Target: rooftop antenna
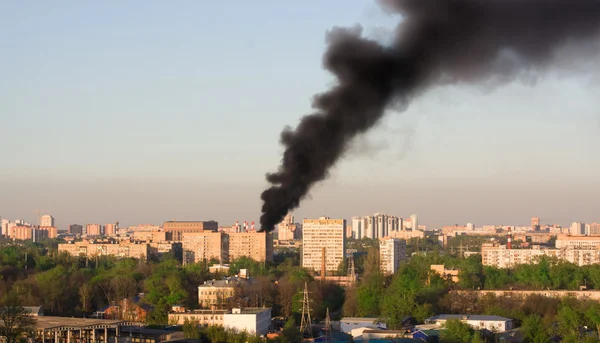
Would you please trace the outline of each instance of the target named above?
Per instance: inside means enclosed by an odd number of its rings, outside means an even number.
[[[308,287],[306,281],[305,284],[303,293],[302,308],[302,315],[300,328],[300,332],[304,338],[312,338],[312,322],[310,312],[310,303]]]

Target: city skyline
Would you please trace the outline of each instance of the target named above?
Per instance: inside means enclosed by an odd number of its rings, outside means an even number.
[[[224,4],[191,4],[174,6],[151,1],[144,9],[130,3],[116,10],[110,5],[0,3],[0,36],[8,45],[0,59],[0,111],[4,114],[0,150],[0,216],[36,222],[35,208],[53,213],[61,229],[70,224],[121,222],[125,225],[174,219],[211,220],[227,223],[243,220],[257,221],[260,214],[260,193],[265,187],[264,174],[278,164],[280,158],[279,133],[284,126],[297,124],[302,115],[310,112],[310,97],[331,85],[331,78],[321,67],[325,32],[335,26],[363,25],[366,35],[381,40],[399,19],[383,13],[370,1],[335,1],[318,4],[269,4],[269,8],[243,3],[234,8]],[[594,222],[600,182],[596,176],[600,160],[594,148],[600,143],[600,119],[597,115],[599,85],[593,62],[537,75],[534,81],[491,87],[453,85],[430,90],[400,115],[391,112],[377,129],[358,139],[325,183],[318,185],[295,213],[297,219],[325,216],[348,218],[363,213],[419,214],[421,223],[431,226],[484,221],[525,225],[533,214],[565,226],[574,221]],[[84,21],[85,29],[72,30]]]

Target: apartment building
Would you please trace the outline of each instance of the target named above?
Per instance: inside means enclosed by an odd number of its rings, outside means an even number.
[[[207,231],[218,231],[218,223],[215,221],[168,221],[163,224],[163,228],[167,235],[168,240],[178,241],[182,241],[184,233],[201,233]]]
[[[205,232],[182,232],[182,243],[184,263],[197,263],[203,261],[210,261],[212,258],[222,262],[225,262],[229,260],[229,238],[226,233],[215,231],[207,231]]]
[[[321,217],[318,219],[304,219],[303,224],[302,267],[321,272],[322,266],[324,262],[326,272],[337,270],[345,258],[345,250],[346,242],[345,233],[346,221],[343,219],[331,219],[328,217]]]
[[[98,224],[87,224],[86,227],[85,234],[88,236],[100,236],[102,233],[102,225]]]
[[[385,274],[393,274],[399,269],[401,261],[406,260],[406,241],[402,239],[393,238],[389,237],[384,238],[380,239],[380,265],[381,271]]]
[[[215,309],[214,310],[208,309],[203,309],[187,311],[183,308],[174,306],[172,311],[168,315],[168,321],[170,325],[183,325],[186,321],[190,322],[194,322],[198,325],[206,327],[207,326],[223,326],[223,316],[229,311],[225,310]]]
[[[229,246],[228,258],[232,260],[244,256],[254,259],[256,261],[269,262],[273,261],[273,233],[251,231],[249,232],[245,232],[231,233],[227,235],[229,239]]]
[[[292,214],[288,214],[280,224],[278,224],[278,241],[290,241],[292,240],[301,239],[301,225],[294,222],[294,217]]]
[[[137,243],[125,241],[116,242],[112,241],[94,242],[96,241],[83,241],[79,242],[72,242],[60,244],[58,246],[58,252],[65,252],[73,256],[93,257],[100,256],[114,256],[120,258],[136,258],[146,260],[150,254],[150,246],[146,243]]]
[[[39,225],[45,227],[54,227],[55,225],[55,218],[48,214],[40,216],[40,220]]]
[[[540,257],[546,256],[573,263],[580,266],[595,264],[600,262],[600,249],[592,248],[575,248],[571,247],[561,248],[544,248],[534,244],[531,249],[508,249],[506,245],[502,245],[494,243],[483,243],[481,252],[483,266],[492,266],[498,268],[510,268],[519,264],[526,264],[537,263]]]
[[[138,241],[163,242],[162,241],[167,241],[167,236],[165,231],[158,229],[157,230],[149,231],[134,231],[132,235],[133,240]]]
[[[77,235],[77,234],[81,235],[83,232],[83,226],[78,224],[71,224],[70,226],[69,224],[68,233],[70,234]]]
[[[587,249],[596,249],[600,247],[600,236],[576,236],[562,235],[558,235],[556,239],[556,248],[564,248]]]

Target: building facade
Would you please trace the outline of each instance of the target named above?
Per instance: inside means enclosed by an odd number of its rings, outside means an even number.
[[[301,225],[294,222],[294,217],[292,214],[288,214],[281,223],[277,226],[278,232],[278,240],[283,241],[289,241],[298,239],[302,239]]]
[[[261,336],[267,334],[271,323],[271,308],[233,308],[231,313],[226,313],[223,317],[223,326],[226,328],[232,329],[237,332],[247,332],[252,335],[257,335]]]
[[[184,233],[201,233],[207,231],[213,232],[218,230],[218,223],[215,221],[168,221],[163,224],[163,228],[167,235],[168,240],[178,241],[182,241]]]
[[[102,225],[98,224],[87,224],[86,227],[85,231],[85,235],[90,236],[100,236],[102,233]]]
[[[528,264],[537,263],[542,256],[545,256],[573,263],[580,266],[595,264],[600,263],[600,250],[596,249],[565,247],[567,248],[544,248],[534,244],[531,249],[508,249],[507,245],[502,245],[494,243],[483,243],[481,252],[483,266],[492,266],[498,268],[511,268],[519,264]]]
[[[70,226],[69,224],[68,233],[70,234],[77,235],[77,234],[81,235],[83,232],[83,226],[78,224],[71,224]]]
[[[197,263],[203,261],[209,261],[212,259],[216,260],[220,262],[225,262],[229,260],[229,243],[228,236],[226,233],[215,231],[209,231],[205,232],[183,232],[181,237],[182,241],[183,255],[184,263]]]
[[[324,263],[326,272],[338,270],[339,266],[345,260],[345,248],[346,244],[345,231],[346,221],[343,219],[331,219],[328,217],[321,217],[318,219],[304,219],[303,224],[302,266],[313,271],[322,271],[322,263]]]
[[[73,256],[91,257],[102,256],[114,256],[120,258],[136,258],[144,260],[147,260],[148,256],[150,253],[150,246],[146,243],[134,243],[126,241],[114,242],[102,242],[82,241],[80,242],[75,242],[58,244],[58,252],[65,252]]]
[[[233,260],[245,256],[251,258],[256,261],[267,262],[273,262],[273,237],[272,233],[251,231],[249,232],[228,233],[229,242],[228,243],[229,250],[227,258]]]
[[[389,237],[384,238],[380,239],[380,265],[381,271],[385,274],[393,274],[399,269],[401,261],[406,260],[406,241],[402,239],[393,238]]]
[[[243,282],[247,282],[247,280],[239,278],[232,278],[234,277],[223,280],[217,280],[205,281],[203,285],[198,286],[198,303],[201,308],[210,309],[215,308],[220,309],[226,307],[228,301],[235,296],[237,291],[241,286]]]
[[[53,227],[55,226],[54,217],[48,214],[47,214],[40,217],[40,221],[39,225],[43,227]]]

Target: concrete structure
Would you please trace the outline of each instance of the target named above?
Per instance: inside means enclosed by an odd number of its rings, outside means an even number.
[[[321,271],[323,262],[326,271],[336,271],[345,258],[345,247],[346,243],[345,232],[346,221],[343,219],[331,219],[328,217],[321,217],[318,219],[304,219],[303,224],[302,267],[315,271]],[[322,260],[324,255],[325,261]]]
[[[202,285],[198,286],[198,303],[201,308],[224,308],[226,305],[229,299],[235,296],[237,290],[244,284],[250,281],[246,279],[232,277],[227,279],[206,281]]]
[[[223,319],[223,326],[234,330],[238,332],[246,331],[250,334],[255,334],[261,336],[263,336],[267,334],[271,321],[271,308],[234,308],[231,313],[224,314]]]
[[[541,221],[539,217],[532,217],[531,220],[531,230],[540,230],[541,226]]]
[[[44,227],[54,227],[55,225],[55,218],[48,214],[44,214],[46,215],[42,215],[40,218],[39,226]]]
[[[179,309],[174,306],[172,311],[168,314],[168,321],[169,325],[183,325],[186,321],[190,322],[194,322],[198,325],[205,326],[223,326],[223,316],[229,311],[225,310],[199,310],[185,311],[185,309]]]
[[[459,276],[460,270],[458,269],[448,269],[443,265],[432,265],[431,264],[430,269],[431,270],[438,274],[442,279],[449,280],[455,283],[459,282]]]
[[[111,320],[88,318],[54,317],[43,316],[36,318],[36,322],[34,326],[34,341],[42,342],[61,343],[75,343],[79,342],[96,343],[160,343],[169,340],[171,336],[171,331],[144,329],[139,327],[140,323],[116,320]]]
[[[545,256],[570,262],[580,266],[595,264],[600,263],[600,249],[586,249],[568,248],[556,249],[544,248],[540,246],[533,245],[531,249],[507,249],[507,245],[501,245],[494,243],[483,243],[481,252],[483,266],[493,266],[497,268],[510,268],[519,264],[526,264],[537,263],[540,257]]]
[[[585,223],[579,222],[573,222],[570,227],[569,232],[572,235],[585,235]]]
[[[557,235],[556,240],[555,246],[559,249],[564,248],[587,249],[600,249],[600,236],[577,236],[561,235]]]
[[[83,232],[83,226],[78,224],[71,224],[68,229],[68,233],[71,234],[77,235],[77,234],[81,235]]]
[[[251,258],[256,261],[260,261],[273,262],[273,234],[265,231],[262,232],[250,231],[248,232],[228,233],[228,238],[229,242],[228,247],[229,248],[228,257],[231,260],[245,256]]]
[[[525,298],[532,295],[538,295],[551,298],[560,298],[569,297],[582,300],[600,301],[600,290],[578,290],[580,291],[572,290],[451,290],[450,293],[455,293],[461,295],[474,295],[477,297],[483,297],[489,294],[491,294],[497,297],[514,297]]]
[[[376,213],[372,216],[356,217],[352,217],[352,238],[357,239],[368,238],[373,239],[382,238],[391,235],[393,232],[402,230],[403,223],[403,219],[395,216],[381,213]]]
[[[384,238],[380,239],[380,265],[381,271],[385,274],[393,274],[399,269],[401,261],[406,259],[406,241],[402,239],[393,238],[389,237]]]
[[[416,214],[412,214],[410,217],[411,225],[412,230],[415,231],[419,229],[418,218],[418,216]]]
[[[515,327],[513,319],[499,316],[489,315],[477,315],[455,314],[443,314],[430,317],[425,320],[425,324],[434,324],[443,327],[448,320],[458,320],[469,325],[476,330],[488,330],[492,332],[502,332],[511,330]]]
[[[133,240],[137,241],[156,242],[162,242],[167,240],[166,232],[165,232],[161,229],[155,229],[157,230],[147,231],[134,231],[132,235]]]
[[[215,221],[168,221],[163,224],[164,231],[166,232],[168,240],[179,241],[183,241],[184,233],[200,233],[208,231],[214,232],[218,230],[218,223]]]
[[[374,317],[345,317],[340,320],[340,331],[345,332],[343,333],[351,334],[352,330],[361,328],[382,329],[386,329],[387,327],[385,323],[379,322],[379,319]]]
[[[114,241],[83,241],[79,242],[73,242],[58,244],[58,252],[65,252],[73,256],[91,257],[102,256],[114,256],[120,258],[136,258],[144,260],[147,260],[148,256],[150,253],[150,246],[146,243],[134,243],[126,241],[122,241],[118,242]]]
[[[87,224],[86,227],[85,232],[84,234],[88,236],[98,236],[102,234],[102,225],[98,224]]]
[[[43,236],[52,239],[57,238],[58,234],[58,230],[56,227],[52,226],[41,226],[36,229],[40,231],[44,231],[47,232],[41,235]]]
[[[156,242],[146,242],[149,246],[149,254],[160,257],[165,254],[172,254],[179,261],[183,261],[183,250],[181,242],[163,241]]]
[[[229,260],[228,251],[229,253],[229,245],[228,236],[226,233],[214,231],[208,231],[206,232],[186,232],[182,233],[182,243],[184,263],[197,263],[203,261],[209,261],[213,259],[223,263]]]
[[[279,223],[277,228],[278,232],[278,241],[287,241],[301,239],[302,237],[302,229],[300,224],[294,222],[294,217],[292,214],[288,214],[280,224]]]
[[[104,230],[103,234],[106,236],[112,236],[116,235],[118,227],[119,226],[115,223],[116,224],[107,224],[104,226]]]
[[[27,313],[28,312],[31,316],[37,317],[40,316],[44,316],[44,311],[42,306],[23,306],[23,307]]]

